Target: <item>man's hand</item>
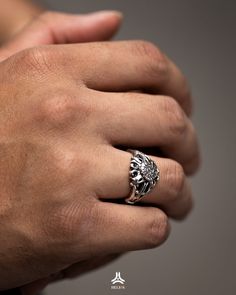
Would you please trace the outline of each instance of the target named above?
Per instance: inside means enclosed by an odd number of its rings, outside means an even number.
[[[5,254],[0,257],[0,289],[6,289],[25,284],[57,273],[81,261],[100,256],[157,246],[165,240],[169,231],[167,215],[176,218],[183,218],[191,208],[191,192],[186,180],[185,174],[193,173],[198,166],[199,158],[196,137],[192,124],[183,110],[189,115],[191,108],[191,101],[185,79],[175,65],[152,44],[142,41],[134,42],[108,42],[73,45],[42,46],[24,50],[6,59],[19,49],[10,44],[2,53],[2,61],[0,65],[1,101],[1,163],[0,168],[1,178],[1,233],[0,252]],[[102,200],[124,198],[129,194],[128,174],[130,154],[117,146],[142,148],[157,147],[169,158],[151,157],[156,160],[161,171],[161,181],[152,194],[142,201],[151,207],[130,206],[105,202]],[[154,94],[145,94],[141,91],[149,92]]]
[[[38,45],[66,43],[81,42],[88,41],[86,42],[108,40],[116,33],[120,25],[122,18],[120,13],[115,11],[102,11],[85,15],[72,15],[61,13],[47,11],[40,14],[31,22],[6,45],[2,49],[2,58],[9,56],[25,48]],[[81,275],[85,272],[98,268],[112,261],[121,255],[116,254],[94,258],[72,265],[63,271],[63,277],[61,272],[40,280],[25,285],[21,287],[21,292],[24,294],[34,294],[38,292],[51,282],[63,278]],[[16,29],[15,25],[15,31],[19,26],[19,22]],[[27,17],[31,17],[30,13]]]

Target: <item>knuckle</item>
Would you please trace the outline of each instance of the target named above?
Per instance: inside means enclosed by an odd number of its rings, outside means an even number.
[[[79,162],[80,163],[82,167],[83,164],[81,160],[80,162],[75,151],[70,150],[69,148],[64,148],[63,146],[61,147],[57,147],[61,149],[61,151],[57,150],[54,153],[54,161],[53,165],[55,168],[57,172],[57,179],[62,183],[67,183],[68,181],[73,182],[73,181],[76,176],[76,170],[77,172],[76,166]],[[80,168],[82,171],[81,167]]]
[[[174,98],[168,97],[164,97],[163,102],[163,109],[166,115],[167,121],[169,125],[169,131],[172,136],[178,140],[181,137],[185,135],[187,128],[187,124],[186,117],[182,109],[178,103]]]
[[[136,45],[136,50],[138,54],[147,59],[147,74],[152,77],[156,79],[158,79],[158,81],[166,80],[168,72],[167,64],[167,60],[165,56],[158,47],[153,44],[153,43],[146,41],[139,41]]]
[[[44,212],[39,226],[40,230],[40,242],[37,246],[42,255],[42,250],[47,259],[50,257],[50,259],[55,259],[60,263],[64,261],[65,263],[72,259],[74,255],[73,251],[75,243],[78,238],[78,233],[80,229],[81,218],[80,213],[80,208],[78,204],[71,204],[69,205],[64,202],[56,201],[58,202],[53,201]]]
[[[72,85],[66,88],[59,86],[50,91],[50,89],[45,91],[43,90],[40,95],[41,99],[38,100],[37,107],[32,106],[32,120],[37,123],[40,127],[48,129],[49,128],[62,130],[67,130],[74,127],[75,121],[77,125],[86,125],[90,119],[97,111],[94,103],[92,100],[88,100],[87,97],[86,89],[80,89],[78,94],[78,89],[74,90],[74,86],[68,79],[67,83]]]
[[[170,229],[169,224],[168,218],[165,213],[157,209],[152,208],[153,211],[151,215],[152,216],[151,220],[151,224],[149,225],[150,231],[149,229],[150,236],[149,234],[148,246],[149,248],[153,248],[158,246],[164,242],[168,237]]]
[[[169,197],[171,201],[175,201],[180,195],[183,190],[185,183],[185,175],[183,167],[177,162],[173,161],[172,161],[167,170],[167,181],[170,192],[169,193]]]
[[[82,225],[83,221],[86,217],[85,218],[86,213],[83,207],[79,202],[75,203],[74,201],[70,203],[60,207],[51,212],[50,217],[48,218],[46,226],[47,230],[47,235],[50,236],[55,243],[62,244],[66,243],[70,244],[74,242],[78,237],[78,233],[81,233],[82,229]]]
[[[142,56],[147,56],[151,58],[152,59],[154,59],[162,55],[159,49],[152,43],[148,41],[146,41],[142,40],[135,43],[135,48],[137,52],[138,53]]]
[[[57,228],[60,228],[61,232],[66,238],[66,239],[71,240],[73,237],[77,228],[79,227],[79,222],[80,222],[79,218],[81,209],[77,205],[76,207],[74,203],[73,205],[64,207],[58,212],[56,218],[57,216],[56,224]]]
[[[68,126],[68,124],[72,121],[75,116],[75,111],[77,107],[77,104],[76,99],[73,94],[71,94],[63,90],[57,90],[52,96],[42,101],[38,109],[38,114],[39,120],[40,122],[44,121],[45,122],[46,120],[46,123],[56,127],[63,127]]]
[[[50,50],[40,47],[33,47],[35,48],[31,48],[23,50],[19,55],[18,53],[18,60],[23,68],[26,72],[30,71],[31,73],[36,72],[37,74],[40,73],[44,73],[50,71],[51,65],[51,57]]]
[[[78,258],[78,253],[80,253],[80,249],[83,249],[85,255],[93,255],[93,247],[94,243],[91,241],[94,234],[94,227],[96,227],[97,221],[96,210],[92,209],[95,207],[95,202],[88,198],[86,202],[81,200],[79,203],[78,200],[68,201],[68,198],[62,202],[58,201],[52,207],[48,208],[41,223],[41,248],[47,249],[47,256],[51,259],[53,258],[60,262],[68,263],[68,262]]]
[[[74,146],[68,145],[64,143],[60,144],[58,143],[55,147],[51,148],[48,159],[49,158],[48,162],[51,161],[49,171],[51,175],[51,182],[50,186],[53,190],[55,195],[69,185],[71,193],[77,193],[77,189],[79,186],[82,190],[79,192],[90,190],[91,184],[93,180],[90,176],[94,174],[94,163],[91,159],[86,153],[87,149],[81,150],[79,154],[78,151]]]

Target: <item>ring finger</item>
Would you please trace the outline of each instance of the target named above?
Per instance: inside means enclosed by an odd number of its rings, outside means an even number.
[[[173,160],[155,157],[151,156],[151,157],[156,163],[160,171],[160,179],[158,183],[150,193],[142,199],[141,203],[151,204],[161,208],[170,216],[177,219],[180,219],[186,216],[192,207],[192,197],[191,190],[184,173],[182,166]],[[105,161],[100,161],[101,165],[100,169],[101,173],[96,177],[96,192],[98,197],[103,200],[116,199],[125,199],[130,194],[129,175],[129,167],[131,156],[129,152],[122,151],[115,148],[105,146],[102,154]]]

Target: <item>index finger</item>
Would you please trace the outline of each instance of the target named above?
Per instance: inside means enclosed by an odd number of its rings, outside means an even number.
[[[161,94],[173,97],[177,100],[188,115],[191,113],[192,104],[190,90],[186,79],[177,66],[153,44],[145,41],[120,41],[116,42],[108,42],[73,45],[65,47],[66,54],[71,58],[63,59],[63,63],[76,78],[81,77],[89,88],[102,91],[140,91]],[[75,65],[78,65],[77,70]]]

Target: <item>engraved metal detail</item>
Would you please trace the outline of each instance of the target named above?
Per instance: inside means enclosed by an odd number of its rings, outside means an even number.
[[[132,153],[132,156],[130,164],[130,185],[132,190],[130,196],[125,200],[129,204],[134,204],[146,195],[151,192],[151,191],[155,186],[159,180],[160,176],[160,172],[155,162],[148,156],[141,152],[134,150],[127,150]]]

